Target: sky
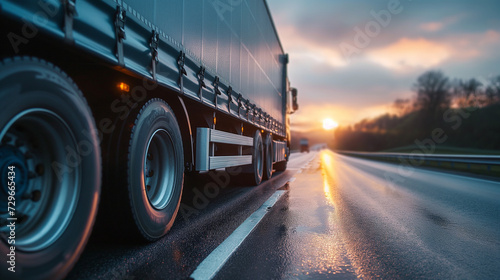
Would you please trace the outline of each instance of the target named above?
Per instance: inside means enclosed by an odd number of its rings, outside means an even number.
[[[485,82],[489,77],[500,74],[500,0],[479,0],[475,1],[447,0],[438,1],[422,0],[267,0],[270,9],[285,52],[290,55],[289,76],[292,86],[298,88],[300,109],[292,117],[292,129],[299,131],[321,128],[323,119],[331,118],[343,126],[353,124],[365,118],[372,118],[390,111],[396,98],[410,98],[415,95],[411,88],[420,75],[429,70],[441,70],[452,79],[466,79],[475,78]]]

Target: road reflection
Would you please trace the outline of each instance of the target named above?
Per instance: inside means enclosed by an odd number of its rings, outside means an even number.
[[[343,279],[356,279],[357,277],[347,252],[340,229],[339,220],[336,208],[336,192],[327,174],[332,171],[335,163],[332,154],[322,153],[311,162],[296,179],[290,189],[286,215],[285,219],[287,231],[283,255],[289,256],[288,267],[283,278],[303,279],[301,278],[324,279],[336,278]]]
[[[323,180],[324,192],[327,202],[330,206],[335,207],[334,195],[328,179],[327,173],[333,170],[333,160],[331,155],[323,152],[321,155],[321,161],[320,163],[322,176]]]

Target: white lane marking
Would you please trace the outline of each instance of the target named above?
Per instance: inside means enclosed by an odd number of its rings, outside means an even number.
[[[296,177],[293,177],[289,179],[288,182],[294,182],[296,179]]]
[[[277,190],[274,194],[242,223],[236,230],[202,261],[190,277],[196,280],[212,279],[223,266],[231,256],[254,229],[270,209],[280,198],[287,191],[283,190]]]
[[[300,169],[295,173],[298,174],[302,173],[302,171],[304,170]]]

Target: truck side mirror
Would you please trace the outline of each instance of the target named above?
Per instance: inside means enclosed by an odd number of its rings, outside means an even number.
[[[297,93],[297,89],[295,88],[291,88],[292,101],[292,105],[293,111],[297,111],[299,106],[298,107]]]

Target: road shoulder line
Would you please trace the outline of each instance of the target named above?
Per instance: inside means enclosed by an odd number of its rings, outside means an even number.
[[[253,230],[274,205],[287,191],[283,190],[278,190],[253,213],[227,238],[213,251],[202,261],[191,275],[190,277],[197,280],[212,279]]]

